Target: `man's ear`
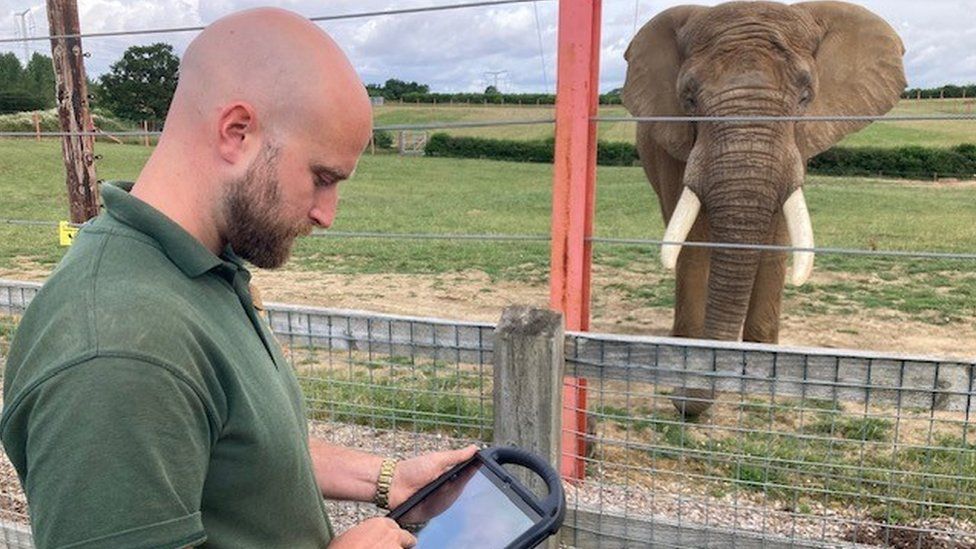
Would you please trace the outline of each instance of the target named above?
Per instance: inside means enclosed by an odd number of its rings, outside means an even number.
[[[217,121],[218,141],[218,150],[222,159],[231,164],[237,164],[251,155],[253,147],[257,142],[256,135],[258,130],[256,113],[253,107],[245,102],[235,102],[222,108]]]

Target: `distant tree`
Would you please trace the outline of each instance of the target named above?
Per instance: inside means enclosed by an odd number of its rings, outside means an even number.
[[[56,83],[52,59],[45,55],[35,52],[30,59],[25,69],[25,80],[26,87],[42,101],[44,108],[51,108],[56,106]]]
[[[483,95],[500,95],[500,91],[493,85],[488,85],[485,89],[483,93],[485,94]]]
[[[382,87],[383,91],[383,96],[387,99],[395,100],[400,99],[407,94],[425,94],[429,93],[429,86],[425,84],[420,84],[414,81],[406,82],[396,79],[391,78],[386,81]]]
[[[601,104],[621,104],[621,98],[622,88],[615,88],[606,93],[599,96],[599,100]]]
[[[9,53],[0,54],[0,114],[36,110],[44,108],[43,100],[31,89],[24,70],[15,54]]]
[[[384,89],[381,85],[375,84],[367,84],[366,87],[367,92],[370,97],[376,97],[383,96]]]
[[[176,88],[178,77],[179,59],[174,55],[172,46],[164,43],[156,43],[149,46],[133,46],[126,50],[121,59],[112,65],[109,72],[101,77],[100,82],[101,87],[99,99],[101,103],[119,117],[134,121],[147,120],[160,124],[165,118]]]
[[[9,52],[0,54],[0,90],[9,90],[22,88],[23,80],[23,70],[20,61],[14,53]]]

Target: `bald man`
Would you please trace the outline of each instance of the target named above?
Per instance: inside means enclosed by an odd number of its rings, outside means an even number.
[[[133,185],[104,186],[105,212],[80,232],[68,254],[33,301],[20,324],[6,364],[0,436],[26,490],[36,546],[85,548],[206,546],[242,548],[411,547],[416,540],[387,518],[368,519],[334,539],[322,497],[396,505],[447,469],[473,455],[474,447],[397,462],[309,438],[298,382],[251,296],[244,260],[269,269],[285,263],[295,238],[334,221],[340,182],[352,176],[371,131],[371,109],[363,86],[338,46],[316,26],[300,16],[278,9],[258,9],[231,15],[209,26],[191,43],[182,61],[179,84],[158,146]]]

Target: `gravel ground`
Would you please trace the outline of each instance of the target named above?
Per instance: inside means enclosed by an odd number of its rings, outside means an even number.
[[[976,525],[950,519],[932,520],[906,528],[887,528],[854,509],[838,510],[814,506],[802,513],[790,512],[784,502],[764,501],[761,495],[710,497],[699,493],[687,484],[675,483],[658,487],[652,492],[636,486],[617,486],[600,483],[601,471],[597,468],[589,480],[581,485],[565,484],[568,503],[571,507],[647,520],[652,517],[673,523],[706,525],[712,527],[741,529],[791,539],[816,541],[831,545],[855,542],[859,544],[918,549],[976,549]],[[472,441],[452,439],[432,434],[382,431],[360,426],[321,424],[311,424],[312,433],[337,443],[354,446],[385,455],[401,457],[462,446]],[[381,513],[372,505],[332,503],[330,509],[336,531],[342,531],[363,518]]]
[[[782,502],[764,501],[761,495],[743,494],[712,497],[698,493],[688,484],[658,485],[653,492],[636,486],[618,486],[600,483],[601,472],[598,466],[586,482],[579,485],[566,484],[567,501],[571,507],[647,520],[649,517],[683,525],[702,524],[712,527],[743,529],[798,540],[813,540],[829,546],[855,542],[862,544],[900,548],[931,549],[976,549],[976,525],[945,519],[927,521],[923,524],[895,527],[878,524],[854,509],[841,510],[812,507],[801,514],[790,511]],[[445,437],[437,434],[379,430],[355,425],[309,422],[311,434],[335,443],[402,458],[422,453],[460,447],[473,441]],[[4,455],[0,463],[0,524],[27,523],[26,502],[13,469]],[[330,503],[329,508],[335,531],[340,532],[367,517],[379,515],[383,512],[368,504]]]

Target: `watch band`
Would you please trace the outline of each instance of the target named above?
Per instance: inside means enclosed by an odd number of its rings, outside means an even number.
[[[389,509],[389,496],[397,460],[390,458],[385,458],[382,463],[377,481],[377,487],[373,502],[374,504],[383,509]]]

